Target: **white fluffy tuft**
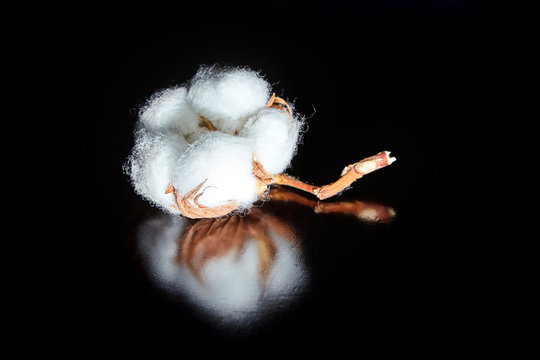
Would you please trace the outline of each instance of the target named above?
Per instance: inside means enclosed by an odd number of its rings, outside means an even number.
[[[283,172],[289,165],[296,150],[301,125],[300,121],[290,117],[289,114],[277,109],[266,109],[261,111],[251,118],[245,126],[241,134],[254,140],[254,152],[259,162],[263,165],[265,169],[271,173],[276,174]]]
[[[202,67],[197,73],[192,81],[188,94],[188,100],[195,112],[213,122],[221,131],[233,134],[242,127],[247,117],[254,114],[265,107],[270,95],[270,88],[268,83],[257,73],[246,69],[240,68],[225,70],[214,67]]]
[[[211,132],[199,138],[181,157],[176,166],[173,181],[173,185],[182,196],[206,180],[199,193],[205,192],[198,200],[203,205],[214,207],[222,205],[229,200],[234,200],[242,207],[249,207],[256,199],[256,186],[255,179],[252,174],[252,168],[253,140],[218,132]]]
[[[164,90],[154,94],[140,113],[140,121],[145,127],[156,131],[165,132],[171,132],[187,136],[196,132],[200,129],[199,124],[199,116],[194,112],[186,101],[187,89],[183,87],[178,87]]]
[[[165,190],[170,182],[178,159],[188,146],[185,140],[180,135],[159,133],[143,128],[136,132],[136,142],[131,155],[128,160],[126,168],[131,177],[133,185],[137,193],[155,205],[163,209],[172,213],[180,213],[169,205],[174,205],[174,199],[172,194],[165,194]]]

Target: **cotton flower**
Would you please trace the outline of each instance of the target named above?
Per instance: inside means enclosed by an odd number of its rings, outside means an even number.
[[[361,176],[391,163],[396,158],[389,158],[389,152],[383,152],[345,168],[342,178],[330,185],[319,187],[308,185],[283,173],[288,168],[297,148],[303,126],[303,118],[293,111],[287,103],[270,92],[271,88],[267,81],[258,73],[246,68],[221,68],[213,66],[200,68],[187,87],[172,87],[156,93],[141,110],[135,134],[135,146],[125,165],[126,172],[130,175],[135,191],[151,203],[167,212],[193,218],[218,217],[238,210],[247,209],[273,184],[282,184],[308,191],[322,199],[332,196],[345,188]]]

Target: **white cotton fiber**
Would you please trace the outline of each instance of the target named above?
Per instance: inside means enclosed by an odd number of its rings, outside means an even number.
[[[292,118],[288,113],[277,109],[266,109],[259,112],[249,120],[240,135],[250,138],[254,140],[254,153],[257,159],[267,171],[274,174],[278,174],[284,171],[290,163],[295,152],[298,140],[301,122]]]
[[[241,129],[247,118],[265,107],[270,96],[270,86],[257,72],[241,68],[224,70],[213,67],[204,67],[199,70],[191,82],[187,98],[195,112],[213,122],[221,131],[233,134]]]
[[[285,111],[266,108],[270,95],[270,86],[258,73],[245,68],[229,68],[221,69],[214,66],[200,68],[188,87],[175,87],[161,91],[152,96],[140,112],[139,129],[135,134],[135,146],[125,167],[138,194],[164,210],[176,214],[180,213],[171,206],[176,203],[174,193],[164,194],[170,184],[181,197],[207,180],[197,194],[202,194],[198,200],[200,204],[209,207],[218,207],[232,201],[241,209],[250,207],[257,199],[256,181],[252,172],[254,155],[267,171],[273,174],[281,173],[287,168],[295,152],[302,121]],[[188,206],[197,207],[194,203],[188,201]]]
[[[165,194],[165,190],[170,182],[178,159],[188,146],[185,140],[180,135],[160,133],[143,128],[137,131],[135,146],[126,166],[132,180],[133,185],[137,193],[155,205],[163,209],[172,213],[180,213],[169,205],[174,205],[174,198],[172,194]]]
[[[199,125],[199,116],[194,112],[186,101],[187,89],[184,87],[178,87],[164,90],[154,95],[140,113],[140,120],[144,127],[160,132],[170,132],[180,134],[188,138],[193,134],[199,133],[202,129]]]
[[[233,200],[242,207],[248,207],[257,199],[256,192],[256,184],[252,172],[253,140],[218,132],[210,132],[201,137],[182,155],[175,168],[173,180],[173,185],[181,195],[185,194],[207,179],[207,180],[200,192],[204,191],[204,195],[199,198],[199,202],[205,206],[216,207],[224,204],[229,200]]]

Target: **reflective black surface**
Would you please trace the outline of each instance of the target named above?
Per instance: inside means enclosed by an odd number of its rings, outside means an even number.
[[[379,204],[362,202],[357,200],[320,203],[284,189],[273,189],[265,203],[258,204],[248,212],[215,219],[189,220],[176,216],[161,214],[147,217],[137,227],[135,236],[136,252],[141,258],[143,267],[153,285],[173,300],[190,303],[194,310],[203,315],[206,322],[230,334],[253,331],[255,327],[272,320],[272,316],[287,314],[288,309],[301,302],[301,298],[309,294],[310,284],[310,270],[306,263],[309,256],[305,251],[316,227],[313,223],[319,219],[323,221],[329,216],[341,216],[359,227],[375,224],[385,225],[391,222],[396,214],[394,209]],[[356,236],[351,234],[351,241],[355,241]]]
[[[261,17],[244,17],[242,13],[184,16],[176,23],[104,16],[99,26],[94,24],[81,33],[74,68],[86,70],[77,78],[85,83],[83,139],[76,149],[82,156],[84,211],[72,240],[82,246],[71,257],[75,264],[64,275],[65,286],[80,289],[70,303],[77,328],[86,331],[96,347],[109,343],[128,348],[146,347],[182,349],[195,347],[202,353],[230,346],[268,350],[293,346],[303,350],[329,347],[334,349],[372,347],[398,351],[433,346],[449,346],[449,334],[454,334],[464,298],[455,291],[463,263],[450,251],[463,232],[455,230],[463,226],[462,209],[472,203],[454,180],[466,175],[471,163],[462,159],[472,132],[467,130],[505,113],[497,88],[508,79],[495,60],[508,43],[498,25],[500,19],[514,19],[503,5],[483,7],[458,3],[414,12],[412,7],[353,5],[331,8],[320,5],[315,12],[304,12],[304,6],[284,11],[279,7],[263,11]],[[277,94],[293,103],[297,111],[307,116],[308,128],[288,173],[315,184],[326,184],[337,178],[343,166],[388,149],[398,161],[357,181],[352,188],[322,207],[313,199],[292,190],[287,197],[259,204],[248,214],[223,219],[195,221],[172,217],[151,207],[135,194],[121,168],[131,149],[138,107],[157,90],[186,82],[201,64],[246,65],[265,74]]]

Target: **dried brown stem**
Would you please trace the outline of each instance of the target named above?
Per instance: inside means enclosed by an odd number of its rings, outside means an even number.
[[[321,200],[323,200],[338,194],[349,186],[355,181],[365,175],[391,164],[396,159],[389,156],[390,152],[386,151],[383,151],[375,155],[364,159],[356,163],[346,166],[342,172],[342,176],[336,182],[320,187],[307,184],[287,174],[274,175],[274,183],[276,184],[289,186],[314,194]]]
[[[305,183],[285,173],[274,176],[275,184],[288,186],[308,192],[314,194],[318,191],[319,187]]]
[[[324,200],[337,194],[352,184],[356,180],[367,174],[391,164],[397,159],[389,156],[391,152],[387,151],[383,151],[375,155],[364,159],[356,163],[349,165],[342,170],[342,177],[332,184],[325,185],[318,189],[314,190],[314,193],[319,199]]]

